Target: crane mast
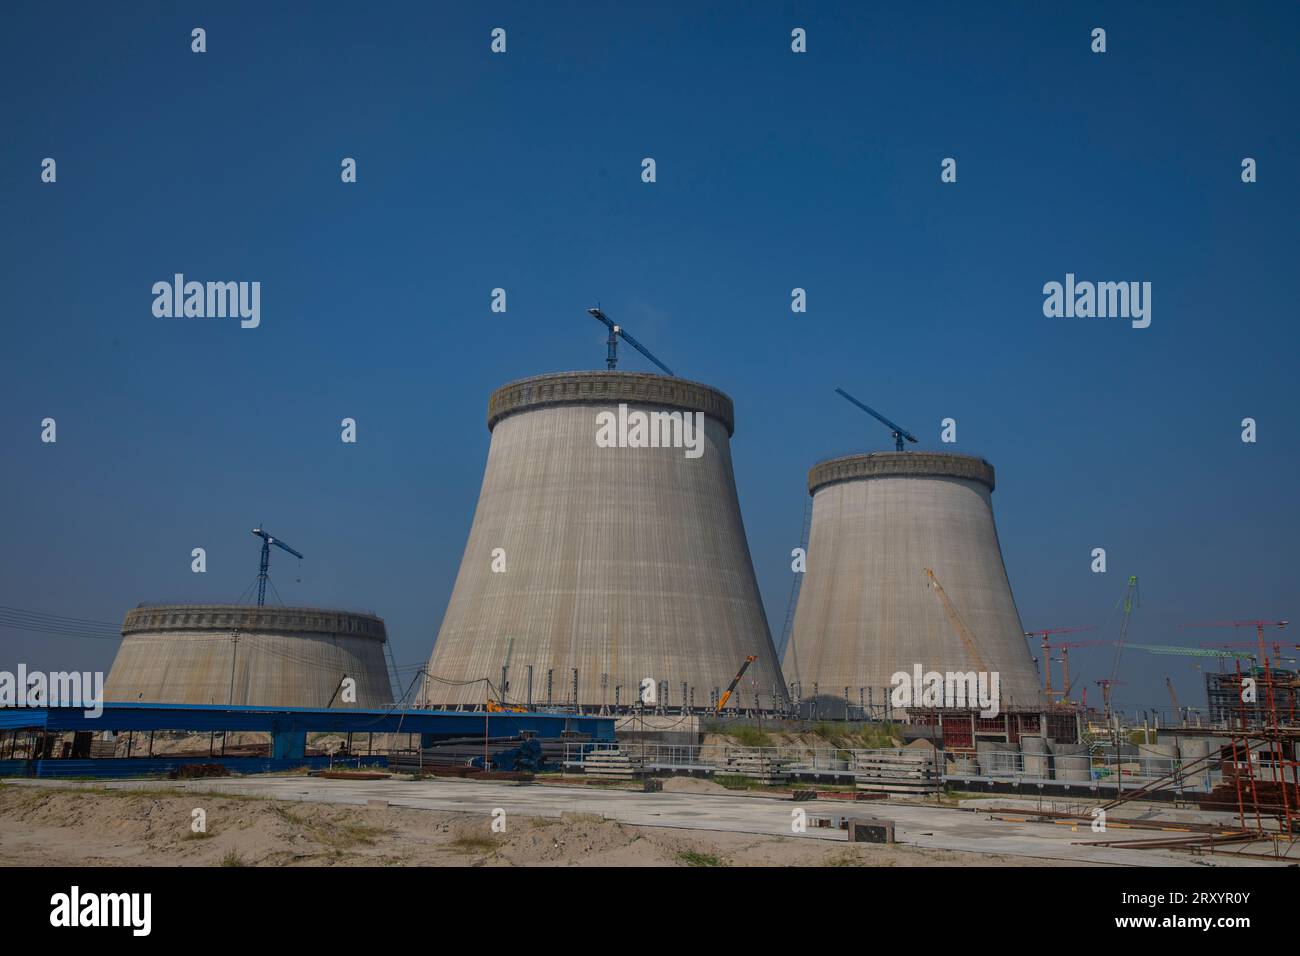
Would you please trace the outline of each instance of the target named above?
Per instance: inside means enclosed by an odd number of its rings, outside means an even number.
[[[272,544],[302,560],[303,555],[282,541],[272,536],[260,527],[252,528],[252,533],[262,539],[260,566],[258,577],[258,584],[257,607],[265,606],[265,593],[269,570],[270,547]]]
[[[1116,649],[1110,678],[1097,681],[1103,692],[1103,712],[1108,719],[1111,715],[1111,692],[1114,685],[1121,683],[1118,678],[1120,662],[1125,645],[1132,611],[1138,599],[1138,578],[1130,575],[1123,601],[1123,611],[1119,638],[1116,643]]]
[[[1094,630],[1096,626],[1064,627],[1025,632],[1025,638],[1042,637],[1041,648],[1043,653],[1044,675],[1044,693],[1049,703],[1053,701],[1055,694],[1052,684],[1051,651],[1054,647],[1059,647],[1063,645],[1051,645],[1048,639],[1050,635],[1084,632]],[[1068,687],[1063,687],[1062,696],[1063,701],[1068,691]],[[1068,684],[1068,672],[1064,675],[1065,683]]]
[[[607,368],[612,371],[617,367],[617,344],[620,337],[649,360],[667,375],[674,376],[673,372],[635,339],[626,330],[609,319],[599,307],[588,309],[588,313],[606,326],[609,332],[607,343]]]

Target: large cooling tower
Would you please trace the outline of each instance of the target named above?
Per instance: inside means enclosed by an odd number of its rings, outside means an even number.
[[[376,616],[345,611],[308,608],[231,605],[143,605],[128,612],[123,625],[123,640],[105,685],[105,698],[110,701],[297,707],[379,707],[391,705],[393,697],[384,660],[385,624]],[[350,703],[338,689],[344,676],[355,678],[356,700]]]
[[[850,704],[885,705],[895,672],[913,673],[917,663],[927,672],[982,671],[959,631],[963,624],[987,670],[999,672],[1002,710],[1041,705],[1038,680],[1006,574],[991,506],[995,470],[985,459],[945,453],[889,452],[849,456],[821,462],[810,469],[808,487],[813,499],[806,576],[801,586],[791,638],[784,659],[785,676],[797,698],[848,696]],[[926,569],[932,569],[940,587],[932,587]]]
[[[729,448],[733,425],[732,401],[714,388],[672,377],[612,371],[548,374],[513,382],[492,393],[487,410],[491,441],[483,483],[459,572],[431,657],[421,700],[431,706],[479,707],[505,683],[507,700],[542,705],[627,709],[646,677],[656,681],[656,707],[705,709],[727,687],[748,655],[757,657],[737,689],[742,707],[766,709],[786,695],[755,579],[737,499]],[[697,455],[671,441],[697,412],[703,417]],[[600,429],[627,422],[627,447],[600,447]],[[649,416],[656,447],[633,447],[638,414]]]

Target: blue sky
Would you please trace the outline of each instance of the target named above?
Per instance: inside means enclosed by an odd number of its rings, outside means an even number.
[[[603,331],[583,310],[597,302],[681,375],[721,387],[736,401],[735,468],[750,544],[773,631],[783,622],[809,466],[830,455],[890,447],[888,432],[831,393],[839,384],[913,430],[921,445],[988,456],[999,472],[994,502],[1006,561],[1026,628],[1111,623],[1128,573],[1142,578],[1131,640],[1159,644],[1246,639],[1249,632],[1183,630],[1185,621],[1296,615],[1297,433],[1294,367],[1300,13],[1294,4],[755,4],[263,4],[9,4],[0,33],[3,308],[0,604],[113,622],[141,600],[233,601],[256,574],[258,521],[306,554],[273,558],[273,578],[285,602],[373,608],[387,619],[399,664],[423,661],[436,634],[469,528],[488,444],[486,398],[497,385],[535,372],[603,367]],[[260,280],[263,324],[153,317],[151,285],[178,272],[200,280]],[[1152,282],[1152,324],[1043,317],[1041,287],[1065,277]],[[0,631],[0,666],[108,668],[113,644]],[[1167,673],[1187,703],[1203,700],[1191,662],[1131,654],[1119,705],[1164,704]],[[1071,655],[1087,681],[1105,675],[1110,650]],[[939,443],[939,421],[958,419],[958,445]],[[358,419],[357,445],[339,442],[339,420]],[[1089,572],[1092,548],[1108,549],[1109,573]],[[957,158],[958,183],[940,183],[940,159]],[[208,549],[208,574],[189,572],[194,546]],[[358,159],[358,183],[340,183],[342,157]],[[793,27],[808,30],[808,54],[789,52]],[[808,289],[808,314],[789,311],[793,287]],[[43,417],[58,420],[58,444],[38,440]],[[508,53],[489,53],[489,32],[507,29]],[[1258,419],[1259,443],[1239,440],[1244,416]],[[207,29],[208,53],[190,53],[192,27]],[[507,289],[508,313],[488,311],[493,287]],[[1089,52],[1094,26],[1108,29],[1108,52]],[[42,158],[58,160],[58,183],[40,182]],[[1244,156],[1258,160],[1259,182],[1240,182]],[[644,156],[656,158],[658,183],[639,181]],[[651,368],[627,348],[623,368]]]

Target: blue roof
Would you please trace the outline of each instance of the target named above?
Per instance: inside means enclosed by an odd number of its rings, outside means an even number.
[[[321,709],[313,708],[106,702],[99,717],[89,717],[83,708],[0,708],[0,730],[35,729],[56,732],[81,731],[258,731],[274,733],[306,732],[409,733],[478,736],[488,728],[493,735],[511,735],[525,729],[550,738],[569,730],[591,735],[595,739],[613,739],[614,718],[538,712],[500,713],[348,708]]]

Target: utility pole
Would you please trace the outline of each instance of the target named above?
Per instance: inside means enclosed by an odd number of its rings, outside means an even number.
[[[233,694],[237,648],[240,633],[238,628],[231,633],[232,649],[232,657],[230,681],[229,698],[228,705],[233,707]]]

